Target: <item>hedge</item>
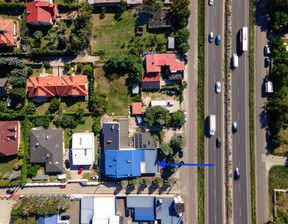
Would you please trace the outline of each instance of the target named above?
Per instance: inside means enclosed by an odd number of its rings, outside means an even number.
[[[10,120],[20,120],[24,118],[20,113],[6,113],[0,112],[0,119],[1,121],[5,120],[3,121]]]
[[[75,114],[75,112],[64,112],[63,115],[70,115],[74,116]],[[91,112],[84,112],[84,116],[91,116],[94,114]]]
[[[26,117],[30,119],[33,119],[46,117],[50,119],[52,119],[56,116],[53,114],[50,114],[46,115],[27,115]]]
[[[29,126],[29,121],[27,117],[26,117],[24,121],[22,123],[23,127],[24,149],[23,164],[21,172],[22,172],[21,182],[21,186],[24,187],[27,182],[27,161],[29,157],[29,129],[28,124]]]
[[[73,9],[77,10],[78,9],[78,5],[74,4],[57,4],[58,9],[71,9],[69,10]]]
[[[26,4],[24,3],[1,3],[0,6],[0,10],[10,11],[11,10],[22,10],[26,9]]]

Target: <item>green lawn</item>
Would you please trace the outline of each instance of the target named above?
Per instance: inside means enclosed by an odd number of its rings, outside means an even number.
[[[273,189],[288,189],[288,167],[284,166],[275,166],[271,168],[269,172],[269,201],[270,207],[269,211],[271,219],[273,216]],[[287,205],[288,203],[288,201],[285,200],[288,199],[288,197],[286,196],[282,198],[281,199],[281,203]],[[286,216],[288,215],[286,209]],[[280,219],[279,215],[278,213],[278,216]]]
[[[3,175],[7,172],[12,173],[13,171],[13,164],[17,162],[18,161],[17,156],[10,156],[6,157],[0,158],[0,179],[2,179]]]
[[[40,68],[33,68],[33,70],[32,68],[33,72],[32,76],[38,76],[43,72],[43,68],[42,67]]]
[[[124,12],[122,16],[122,20],[118,21],[114,19],[114,13],[106,14],[105,18],[102,20],[99,19],[99,14],[93,14],[93,23],[92,46],[92,53],[103,51],[107,54],[110,55],[129,52],[132,48],[143,51],[156,51],[156,47],[158,51],[166,51],[166,48],[168,37],[171,34],[172,30],[151,31],[147,31],[146,25],[144,25],[143,36],[135,36],[136,21],[137,17],[134,14],[135,10],[131,9]],[[162,43],[158,46],[157,48],[157,43]]]
[[[120,116],[126,116],[128,115],[129,107],[131,103],[131,100],[127,85],[126,84],[126,80],[127,76],[124,76],[114,80],[108,80],[105,76],[105,75],[104,71],[100,68],[96,68],[94,74],[95,74],[96,88],[101,91],[106,91],[108,94],[108,105],[106,113],[109,115]]]

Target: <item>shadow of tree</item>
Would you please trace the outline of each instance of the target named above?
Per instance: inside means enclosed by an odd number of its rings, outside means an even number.
[[[137,190],[137,194],[139,194],[144,191],[144,189],[147,187],[144,185],[140,185]]]

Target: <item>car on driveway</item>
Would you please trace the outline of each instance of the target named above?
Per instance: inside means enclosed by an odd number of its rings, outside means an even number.
[[[179,151],[179,158],[183,158],[183,150],[182,147]]]
[[[215,89],[216,93],[220,93],[221,91],[221,82],[217,81],[215,85]]]
[[[97,175],[93,175],[89,177],[91,178],[89,179],[93,180],[97,180],[99,177]]]
[[[130,212],[128,207],[126,207],[125,210],[125,216],[128,217],[130,216]]]
[[[186,65],[188,61],[188,58],[186,54],[183,55],[183,59],[185,63]]]
[[[81,174],[83,170],[83,168],[79,168],[78,173],[79,174]]]
[[[213,32],[210,32],[209,37],[209,42],[212,43],[214,38]]]
[[[69,169],[70,167],[70,162],[67,158],[65,161],[65,165],[66,169]]]
[[[233,132],[236,132],[238,127],[237,122],[233,122],[233,125],[232,126]]]
[[[218,35],[216,37],[216,45],[220,45],[221,41],[221,37],[222,36]]]
[[[63,189],[64,188],[66,188],[66,185],[60,185],[59,187]]]
[[[236,167],[235,172],[235,178],[236,180],[240,178],[240,172],[238,167]]]
[[[216,146],[218,149],[221,145],[221,141],[219,137],[216,139]]]

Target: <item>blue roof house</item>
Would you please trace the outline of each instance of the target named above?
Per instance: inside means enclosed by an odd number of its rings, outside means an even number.
[[[38,216],[37,219],[37,224],[67,224],[70,222],[68,221],[60,220],[59,214],[53,214],[55,215],[47,216]]]
[[[131,217],[136,221],[153,221],[157,220],[155,218],[154,201],[154,197],[152,196],[142,197],[132,196],[128,196],[127,198],[126,196],[127,204],[127,208],[133,208],[134,210],[134,217]]]
[[[107,177],[118,178],[123,178],[141,176],[140,159],[141,161],[141,151],[139,150],[118,150],[120,151],[112,150],[104,150],[105,154],[105,174]]]

